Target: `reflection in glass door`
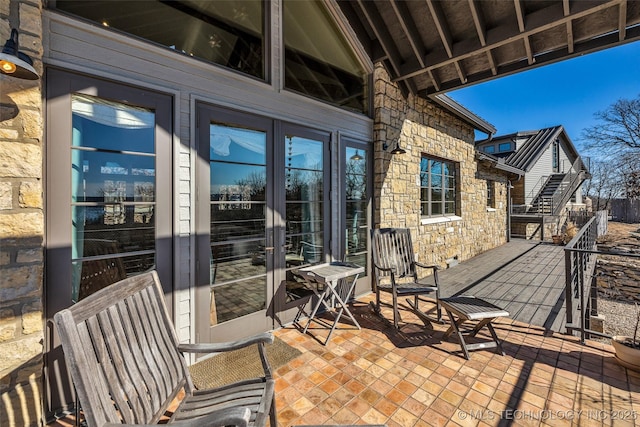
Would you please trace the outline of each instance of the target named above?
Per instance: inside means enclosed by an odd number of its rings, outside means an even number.
[[[285,284],[285,300],[282,308],[286,310],[293,306],[295,310],[279,313],[282,323],[292,320],[291,316],[297,313],[297,300],[308,295],[308,290],[293,273],[294,269],[328,261],[328,239],[327,234],[329,230],[328,213],[329,204],[326,198],[328,193],[325,189],[330,179],[326,160],[328,156],[329,134],[315,131],[291,125],[283,125],[284,151],[280,153],[284,161],[284,238],[282,242],[284,246],[286,279]]]
[[[155,265],[155,113],[149,109],[122,104],[82,94],[72,94],[71,99],[72,118],[71,177],[72,203],[71,207],[72,259],[72,300],[77,301],[125,277],[153,269]]]
[[[326,169],[330,134],[284,123],[279,121],[202,104],[198,108],[199,117],[198,146],[199,159],[198,174],[198,250],[197,333],[201,342],[215,342],[237,338],[273,329],[275,316],[283,323],[293,319],[295,312],[288,303],[300,297],[292,270],[301,266],[324,262],[328,255],[326,186],[330,175]]]
[[[211,305],[210,318],[212,326],[266,309],[266,276],[265,235],[266,205],[266,132],[241,128],[233,125],[212,123],[210,127],[210,160],[211,248],[210,267]]]
[[[198,169],[198,287],[197,302],[199,341],[214,342],[233,339],[272,329],[272,322],[267,313],[273,292],[273,240],[272,189],[268,185],[270,174],[269,169],[272,146],[273,125],[271,120],[209,106],[202,105],[198,107],[199,117],[198,149],[200,165]]]
[[[323,219],[324,219],[323,187],[324,183],[323,166],[324,142],[296,136],[290,134],[285,136],[285,185],[286,202],[285,206],[286,216],[286,261],[287,267],[296,267],[318,263],[324,260],[325,256]]]
[[[370,290],[370,286],[368,274],[369,268],[369,258],[370,200],[371,196],[370,191],[371,186],[368,175],[369,161],[369,152],[366,144],[360,143],[343,138],[343,183],[344,189],[343,214],[343,224],[344,236],[342,253],[345,261],[365,267],[365,272],[360,275],[355,291],[356,295]]]

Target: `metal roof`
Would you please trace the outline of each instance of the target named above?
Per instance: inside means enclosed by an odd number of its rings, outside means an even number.
[[[530,134],[524,143],[520,143],[520,147],[514,152],[505,158],[506,163],[523,170],[528,171],[533,164],[537,161],[542,154],[548,147],[565,130],[561,125],[553,127],[542,129],[533,134]],[[498,136],[497,140],[502,139]]]
[[[393,79],[406,91],[424,97],[577,56],[640,39],[640,0],[446,0],[335,0],[372,61],[383,63]]]

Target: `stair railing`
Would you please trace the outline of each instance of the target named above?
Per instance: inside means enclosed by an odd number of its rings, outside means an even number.
[[[584,163],[580,156],[578,156],[572,165],[569,171],[565,174],[563,179],[552,196],[551,197],[552,214],[556,215],[560,213],[559,212],[567,203],[574,192],[583,181],[586,170]]]
[[[551,177],[550,175],[543,175],[533,187],[530,192],[526,196],[524,201],[526,205],[528,200],[530,205],[535,201],[536,197],[544,188]]]

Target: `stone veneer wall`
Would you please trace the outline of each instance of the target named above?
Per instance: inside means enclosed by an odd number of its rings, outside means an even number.
[[[484,166],[475,159],[474,130],[458,118],[425,99],[413,96],[403,96],[397,85],[391,82],[384,68],[377,66],[374,73],[375,118],[374,131],[375,161],[374,190],[375,194],[374,227],[405,227],[411,230],[415,250],[418,260],[429,264],[434,263],[444,267],[448,259],[463,261],[506,242],[507,216],[507,177],[498,170]],[[423,154],[458,162],[458,192],[459,220],[429,224],[421,224],[419,175],[420,161]],[[495,181],[496,210],[487,209],[487,180]],[[382,150],[383,143],[390,144],[389,152],[398,140],[407,153],[392,155]]]
[[[41,81],[26,81],[0,74],[0,426],[22,426],[41,425],[42,411],[41,407],[43,335],[43,241],[44,231],[43,194],[43,147],[42,143],[43,123]],[[41,2],[37,0],[24,1],[2,0],[0,4],[0,38],[2,45],[9,38],[11,27],[19,30],[20,49],[32,58],[37,72],[42,76],[42,33]]]

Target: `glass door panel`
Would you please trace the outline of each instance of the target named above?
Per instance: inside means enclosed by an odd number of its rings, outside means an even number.
[[[210,192],[211,218],[210,222],[211,250],[210,267],[211,305],[210,320],[212,326],[266,309],[267,272],[265,250],[266,206],[265,202],[267,169],[266,158],[267,132],[241,128],[230,124],[210,124]]]
[[[296,136],[290,134],[285,136],[285,220],[285,242],[286,254],[285,259],[287,268],[297,267],[321,262],[325,260],[323,195],[324,185],[323,169],[324,159],[324,142]]]
[[[293,274],[293,270],[305,266],[321,263],[328,260],[328,239],[327,234],[329,230],[327,191],[329,176],[327,166],[329,134],[292,126],[284,126],[284,150],[282,154],[284,162],[284,230],[285,276],[286,296],[283,308],[288,309],[298,299],[309,294],[300,283],[300,279]],[[286,322],[297,312],[297,308],[290,312],[279,313],[281,321]]]
[[[362,266],[366,266],[367,262],[368,247],[367,242],[368,227],[367,212],[369,194],[367,186],[367,161],[366,152],[362,152],[366,156],[362,156],[357,148],[350,147],[346,147],[345,190],[345,200],[346,205],[345,213],[346,217],[345,238],[345,260],[356,263]]]
[[[155,116],[153,111],[85,95],[73,94],[71,98],[72,122],[71,168],[72,300],[77,301],[125,277],[155,268]]]
[[[369,164],[369,152],[366,144],[359,143],[343,139],[342,143],[343,149],[343,183],[344,187],[343,222],[344,237],[343,244],[343,260],[365,267],[365,272],[360,275],[355,293],[359,294],[370,290],[369,267],[369,244],[371,183],[368,174]]]

